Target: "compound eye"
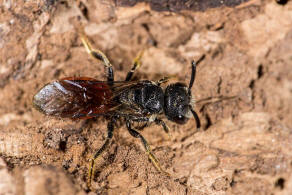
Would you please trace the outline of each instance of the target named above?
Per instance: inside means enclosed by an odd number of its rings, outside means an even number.
[[[177,113],[176,117],[174,117],[174,122],[178,123],[179,124],[184,124],[188,121],[189,117],[186,116],[189,111],[189,107],[187,106],[180,106],[179,108],[178,106]]]
[[[182,115],[178,115],[180,116],[175,117],[173,121],[179,124],[185,124],[188,120],[188,118]]]

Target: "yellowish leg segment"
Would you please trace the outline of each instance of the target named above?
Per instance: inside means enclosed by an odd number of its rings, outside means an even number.
[[[133,65],[131,69],[127,74],[125,81],[129,81],[131,80],[134,73],[141,65],[141,59],[143,55],[144,51],[141,51],[134,60]]]
[[[167,76],[157,81],[156,82],[156,83],[159,87],[160,85],[167,82],[171,79],[175,78],[175,76]]]
[[[148,156],[151,161],[155,167],[158,171],[163,173],[169,176],[170,176],[170,174],[162,169],[159,162],[156,158],[152,152],[150,147],[148,143],[144,137],[138,132],[135,130],[131,128],[131,122],[129,121],[127,121],[126,124],[129,132],[132,136],[136,138],[140,138],[140,139],[142,142]]]
[[[87,185],[89,189],[91,188],[91,184],[94,174],[95,168],[94,170],[95,164],[95,162],[98,157],[103,153],[108,146],[113,136],[114,124],[114,122],[112,121],[108,123],[108,135],[106,141],[102,146],[94,155],[91,160],[89,167],[87,182]]]
[[[170,132],[169,133],[169,128],[165,123],[164,121],[160,119],[156,119],[154,122],[158,125],[161,125],[163,128],[165,132],[165,134],[166,132],[168,136],[171,141],[172,136]]]
[[[80,33],[81,39],[82,42],[86,50],[94,59],[99,60],[103,62],[105,67],[107,68],[107,77],[108,81],[113,81],[114,79],[114,75],[111,63],[110,62],[106,56],[102,51],[93,48],[90,42],[84,33]]]

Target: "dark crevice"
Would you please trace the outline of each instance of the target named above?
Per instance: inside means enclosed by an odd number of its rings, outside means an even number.
[[[62,166],[65,170],[68,170],[70,167],[71,162],[72,164],[72,159],[68,160],[63,161]]]
[[[230,183],[230,187],[234,187],[237,182],[234,180],[234,177],[239,174],[239,170],[235,169],[233,173],[232,179]]]
[[[255,84],[255,80],[251,80],[250,85],[249,83],[249,88],[252,89],[253,89]]]
[[[275,183],[275,187],[280,189],[283,190],[285,185],[285,179],[284,178],[280,178],[278,179],[277,179]]]
[[[88,20],[88,10],[84,3],[83,2],[79,2],[79,5],[78,6],[82,13],[84,17]]]
[[[232,179],[230,183],[230,187],[232,187],[237,183]]]
[[[149,27],[147,23],[142,23],[142,25],[147,32],[149,32],[150,31]]]
[[[47,0],[45,1],[44,2],[45,7],[47,10],[51,10],[49,9],[58,3],[58,1],[56,0]]]
[[[117,155],[118,147],[115,147],[114,152],[115,153],[109,154],[108,159],[108,163],[111,164],[113,163]]]
[[[59,144],[59,148],[61,151],[65,152],[67,143],[66,139],[65,141],[60,141]]]
[[[67,1],[60,1],[60,4],[64,5],[66,8],[69,8],[69,5]]]
[[[93,179],[93,181],[97,182],[97,178],[100,176],[101,172],[101,170],[95,170],[95,172],[94,172],[92,177]]]
[[[206,123],[205,129],[208,129],[212,124],[210,116],[207,114],[205,115]]]
[[[277,3],[281,5],[285,5],[288,1],[289,0],[276,0]]]
[[[126,171],[128,168],[128,164],[127,163],[123,163],[122,168],[123,171]]]
[[[262,76],[263,78],[264,73],[263,66],[261,63],[258,67],[257,72],[257,79],[252,79],[249,84],[249,88],[253,90],[255,86],[255,82],[261,78]],[[253,100],[254,98],[254,93],[253,91],[252,98]]]
[[[218,86],[217,93],[220,94],[221,93],[221,89],[222,79],[223,78],[219,77],[219,81],[217,85]]]
[[[231,0],[227,1],[217,0],[190,0],[186,1],[172,0],[115,0],[116,7],[117,6],[133,6],[140,2],[147,2],[153,10],[158,11],[170,11],[177,12],[182,10],[203,11],[210,8],[213,8],[225,6],[230,7],[234,7],[242,3],[249,1],[250,0]]]
[[[259,80],[264,74],[263,69],[263,65],[259,65],[258,68],[257,75]]]

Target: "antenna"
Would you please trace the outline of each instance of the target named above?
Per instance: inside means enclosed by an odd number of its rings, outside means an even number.
[[[194,59],[191,63],[192,65],[192,70],[191,77],[189,85],[188,90],[189,95],[191,95],[191,89],[194,83],[196,74],[196,68],[199,63],[205,58],[205,55],[202,55],[195,63]],[[190,104],[190,109],[196,121],[198,131],[200,129],[201,125],[200,120],[197,114],[193,109],[191,105]]]
[[[191,89],[194,83],[196,74],[196,68],[199,63],[205,58],[205,55],[202,55],[196,63],[194,60],[191,62],[192,66],[192,70],[191,77],[189,85],[189,89],[188,90],[190,95],[191,91]]]

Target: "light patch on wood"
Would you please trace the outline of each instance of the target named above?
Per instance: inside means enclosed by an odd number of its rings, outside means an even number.
[[[264,56],[269,50],[273,46],[280,40],[283,39],[291,28],[292,24],[292,8],[291,4],[287,4],[287,6],[280,6],[273,2],[266,5],[264,14],[259,15],[253,19],[244,21],[241,25],[242,29],[250,47],[249,51],[248,51],[250,55],[259,58]]]

